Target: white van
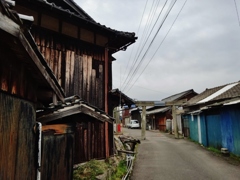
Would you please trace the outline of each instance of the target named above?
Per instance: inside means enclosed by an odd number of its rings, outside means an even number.
[[[128,128],[140,128],[140,126],[138,120],[130,120],[130,123],[128,124],[127,125]]]

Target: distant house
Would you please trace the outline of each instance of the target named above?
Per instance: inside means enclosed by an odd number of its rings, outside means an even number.
[[[122,120],[121,122],[124,127],[128,122],[129,124],[130,117],[131,119],[130,108],[135,107],[134,103],[135,104],[134,100],[129,97],[123,93],[118,89],[114,89],[110,91],[110,97],[112,104],[111,106],[115,106],[115,107],[120,105],[122,108]]]
[[[142,115],[142,109],[138,107],[134,107],[136,108],[131,108],[130,111],[131,116],[129,120],[134,119],[139,121],[140,126],[141,128],[142,117],[141,113]],[[124,123],[128,123],[130,122],[126,122]]]
[[[152,107],[148,108],[146,114],[148,115],[149,125],[154,129],[158,129],[161,131],[165,131],[166,129],[166,120],[168,119],[172,119],[172,107],[170,106],[162,107],[154,106],[156,107]],[[192,89],[185,91],[168,97],[161,100],[167,103],[170,102],[176,102],[184,99],[188,100],[197,95],[197,93]],[[182,121],[181,116],[179,113],[177,116],[178,129],[182,132]]]
[[[168,119],[172,119],[172,116],[171,107],[150,107],[152,108],[148,108],[146,114],[147,114],[148,124],[149,125],[151,126],[151,129],[155,130],[166,131],[166,120]]]
[[[193,98],[184,105],[185,112],[184,119],[187,123],[185,127],[189,129],[189,135],[191,139],[202,144],[207,147],[213,147],[218,149],[223,148],[227,148],[229,152],[240,155],[240,136],[239,132],[240,128],[240,83],[236,82],[208,89]]]

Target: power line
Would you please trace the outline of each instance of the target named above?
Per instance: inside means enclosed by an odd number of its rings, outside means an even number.
[[[137,62],[137,58],[136,57],[138,53],[143,40],[145,38],[146,30],[148,27],[149,25],[150,27],[151,22],[149,22],[150,20],[151,18],[152,20],[151,15],[153,13],[151,13],[154,6],[154,1],[151,7],[150,12],[148,16],[147,22],[142,35],[144,38],[142,38],[139,45],[137,49],[137,52],[132,63],[130,67],[131,67],[125,79],[123,84],[125,84],[125,83],[128,79],[130,76],[132,72],[131,69],[135,69],[134,68]],[[142,19],[145,12],[145,9],[144,12],[142,16]],[[146,9],[146,5],[145,3],[145,7]],[[160,0],[157,2],[159,3]],[[156,11],[155,9],[154,13]],[[142,20],[141,21],[142,23]],[[128,62],[129,64],[129,61]]]
[[[146,40],[144,43],[144,45],[142,46],[140,51],[136,59],[135,60],[134,66],[136,65],[137,59],[139,59],[140,56],[143,51],[143,49],[145,46],[150,36],[151,35],[154,28],[156,24],[159,19],[160,15],[161,17],[162,12],[166,5],[167,1],[168,0],[166,0],[164,6],[163,6],[161,11],[158,16],[155,22],[153,27],[152,27],[151,31]],[[127,87],[132,80],[134,76],[138,70],[142,63],[143,57],[138,64],[136,68],[135,66],[134,72],[133,70],[130,78],[129,78],[127,83],[125,84],[124,89]],[[151,43],[150,44],[151,46]]]
[[[142,22],[145,12],[148,1],[149,0],[147,0],[145,4],[143,12],[141,18],[138,28],[137,33],[138,34],[140,27],[142,23]],[[135,46],[134,45],[131,51],[131,53],[129,59],[131,59],[133,51],[133,50]],[[126,73],[127,69],[128,66],[130,61],[128,61],[127,64],[124,74]],[[126,80],[125,78],[125,81],[122,83],[124,84]]]
[[[174,0],[174,1],[167,11],[167,12],[164,17],[158,29],[157,28],[157,32],[155,34],[148,47],[141,59],[140,62],[142,63],[149,50],[157,36],[164,23],[166,19],[170,13],[170,12],[175,4],[177,0]],[[135,68],[134,73],[136,73],[136,69]],[[139,68],[139,67],[140,66],[136,67]],[[132,77],[131,81],[133,79]]]
[[[164,92],[152,89],[147,88],[142,86],[134,85],[137,87],[141,87],[139,88],[145,89],[151,91],[162,93],[170,95],[169,94],[169,93]],[[114,88],[118,88],[117,87],[113,85]],[[118,82],[120,81],[114,80]],[[122,90],[121,91],[124,93]]]
[[[145,70],[151,61],[152,61],[153,57],[154,57],[161,46],[169,33],[171,30],[176,21],[185,5],[187,1],[188,0],[186,0],[180,10],[176,17],[171,26],[166,34],[158,47],[151,58],[150,59],[147,64],[137,78],[128,90],[127,92],[129,91],[139,78]]]
[[[237,0],[234,0],[235,4],[236,11],[238,19],[239,27],[240,25],[240,20],[237,6],[236,1]]]

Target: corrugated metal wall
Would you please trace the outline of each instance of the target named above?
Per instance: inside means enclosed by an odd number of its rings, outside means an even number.
[[[237,155],[240,155],[240,106],[238,105],[233,105],[231,106],[224,106],[222,113],[221,111],[222,125],[221,131],[222,133],[222,143],[223,147],[228,148],[229,151]]]
[[[185,116],[181,117],[183,118],[183,131],[184,137],[189,137],[190,136],[189,125],[189,121],[188,116],[183,115]]]
[[[207,138],[208,146],[210,147],[214,147],[220,149],[222,146],[222,142],[221,125],[221,118],[219,114],[207,114],[205,118],[206,118],[206,124]]]
[[[236,155],[240,155],[240,118],[240,105],[232,105],[230,106],[223,106],[222,108],[216,109],[216,108],[201,112],[200,116],[201,138],[202,144],[207,147],[213,147],[219,149],[223,147],[228,149],[232,153]],[[199,136],[198,138],[198,134],[197,115],[193,115],[193,122],[191,116],[192,115],[184,115],[184,119],[185,118],[189,120],[190,138],[198,142]]]
[[[35,135],[33,129],[35,122],[35,111],[33,107],[30,103],[14,97],[7,95],[3,93],[0,93],[0,180],[11,179],[36,179],[36,158],[37,158],[35,146]]]
[[[191,139],[197,142],[199,142],[198,129],[198,123],[197,116],[199,115],[188,115],[187,117],[189,121],[190,137]]]
[[[76,40],[65,37],[60,36],[56,34],[49,34],[49,32],[40,32],[34,29],[33,34],[34,38],[38,46],[40,51],[46,59],[47,63],[52,70],[54,74],[57,78],[59,83],[65,91],[67,97],[74,95],[78,95],[85,101],[101,109],[104,109],[104,50],[88,45],[84,44],[80,44],[78,40]],[[109,68],[111,69],[111,65]]]
[[[202,144],[206,147],[208,146],[207,131],[207,125],[206,121],[207,123],[205,116],[204,112],[203,114],[202,112],[200,115],[200,120],[201,134],[201,140],[202,140],[201,144]]]

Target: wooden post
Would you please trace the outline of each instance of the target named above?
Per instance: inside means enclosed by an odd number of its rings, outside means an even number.
[[[146,134],[145,136],[146,130],[146,106],[172,106],[172,112],[173,120],[174,124],[175,138],[179,138],[179,136],[177,126],[176,109],[176,105],[180,105],[186,102],[188,100],[186,99],[182,99],[182,100],[166,102],[161,101],[157,102],[159,101],[137,101],[135,102],[136,106],[142,106],[142,122],[141,133],[142,140],[145,140],[146,138]]]
[[[177,138],[178,140],[179,136],[177,124],[176,110],[176,106],[174,104],[172,107],[172,114],[174,126],[174,132],[175,138]]]
[[[108,70],[109,66],[108,62],[109,64],[108,53],[108,48],[105,48],[105,73],[104,75],[105,79],[104,77],[105,83],[104,93],[105,101],[105,111],[108,115],[108,83],[109,85],[108,78]]]
[[[120,123],[119,113],[120,115],[119,110],[117,106],[116,117],[116,132],[119,133],[120,133],[118,125],[119,127]]]
[[[146,139],[146,106],[142,106],[142,115],[141,130],[141,139],[144,140]]]
[[[109,156],[109,141],[108,137],[109,139],[108,126],[108,122],[105,122],[105,146],[106,152],[105,150],[106,156],[107,159]]]

